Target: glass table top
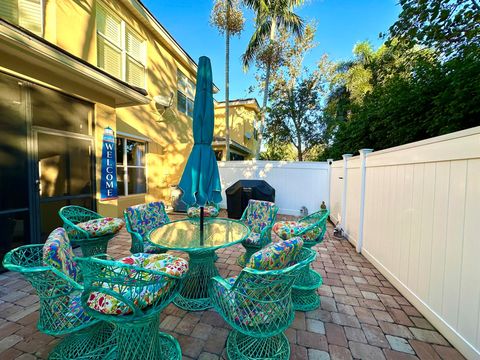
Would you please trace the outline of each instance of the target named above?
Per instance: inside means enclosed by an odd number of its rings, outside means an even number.
[[[237,220],[222,218],[205,218],[204,223],[203,240],[202,242],[200,231],[200,223],[199,219],[184,219],[171,222],[151,231],[147,238],[152,244],[175,250],[189,251],[215,249],[235,244],[247,237],[250,231],[246,225]]]

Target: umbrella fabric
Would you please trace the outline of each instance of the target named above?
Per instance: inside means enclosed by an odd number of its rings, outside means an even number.
[[[182,200],[188,205],[193,205],[204,206],[208,203],[218,203],[222,201],[221,190],[221,185],[217,163],[214,152],[211,145],[213,139],[214,121],[213,85],[211,65],[209,57],[200,57],[197,72],[196,91],[194,103],[193,118],[193,130],[194,144],[182,176],[179,186],[183,193]]]

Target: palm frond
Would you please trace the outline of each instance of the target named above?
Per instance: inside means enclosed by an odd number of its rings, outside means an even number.
[[[254,59],[258,51],[267,39],[270,33],[271,25],[271,21],[264,21],[255,31],[250,40],[246,50],[242,56],[242,60],[244,71],[248,70],[249,66]]]

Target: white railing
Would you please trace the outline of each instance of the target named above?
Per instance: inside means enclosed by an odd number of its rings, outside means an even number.
[[[339,221],[348,239],[400,290],[447,339],[469,359],[480,359],[480,147],[480,127],[458,132],[377,152],[363,151],[361,156],[347,157],[333,163],[331,167],[331,216],[334,221]]]
[[[241,161],[219,162],[219,167],[223,192],[223,200],[221,204],[221,208],[226,208],[226,202],[225,189],[240,179],[253,179],[264,180],[272,186],[276,192],[276,197],[275,201],[279,209],[279,213],[290,215],[300,215],[300,207],[305,206],[310,213],[319,209],[322,201],[329,203],[329,165],[325,162],[297,162],[275,161]]]

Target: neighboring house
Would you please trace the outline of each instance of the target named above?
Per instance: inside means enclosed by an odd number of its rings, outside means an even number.
[[[60,207],[71,203],[91,208],[105,215],[121,216],[124,207],[158,199],[170,200],[172,184],[178,183],[193,142],[191,131],[196,63],[138,0],[0,0],[0,7],[0,182],[0,223],[1,253],[21,243],[39,242],[56,226],[61,225],[57,213]],[[99,202],[102,138],[105,127],[111,127],[117,135],[117,163],[119,199],[105,202]]]
[[[257,101],[253,97],[248,99],[238,99],[230,101],[230,144],[231,160],[244,160],[254,158],[257,144],[257,136],[256,123],[259,117],[260,109]],[[215,124],[213,148],[216,154],[217,160],[226,160],[225,118],[225,102],[216,102],[215,107]]]

